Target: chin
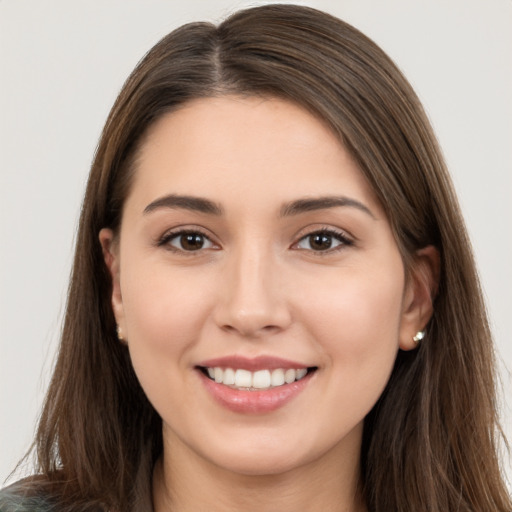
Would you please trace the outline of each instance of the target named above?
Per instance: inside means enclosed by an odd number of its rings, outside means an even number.
[[[308,463],[308,461],[302,461],[295,457],[287,458],[271,456],[267,453],[261,453],[257,454],[246,455],[239,453],[237,457],[225,458],[219,461],[216,465],[220,468],[232,473],[245,476],[252,476],[256,477],[273,476],[284,474],[290,472],[299,467]]]
[[[219,468],[235,474],[250,476],[267,476],[284,474],[309,464],[321,458],[328,452],[330,447],[323,444],[312,443],[302,437],[302,439],[292,435],[287,436],[278,435],[272,436],[267,433],[258,435],[254,433],[250,435],[247,431],[243,439],[230,437],[232,442],[227,445],[221,441],[209,445],[201,455]],[[211,451],[212,446],[217,448]]]

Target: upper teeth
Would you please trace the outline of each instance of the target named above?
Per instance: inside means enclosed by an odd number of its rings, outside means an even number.
[[[289,384],[304,377],[307,373],[307,368],[295,369],[278,369],[270,370],[266,369],[253,372],[242,369],[235,370],[231,368],[208,367],[207,372],[210,377],[218,383],[239,388],[245,388],[264,389]]]

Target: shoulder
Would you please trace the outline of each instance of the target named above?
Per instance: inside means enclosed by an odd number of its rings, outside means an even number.
[[[24,492],[15,484],[0,491],[0,512],[56,512],[49,502],[41,496],[35,495],[28,495]]]

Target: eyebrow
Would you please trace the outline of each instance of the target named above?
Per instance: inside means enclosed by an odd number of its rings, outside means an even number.
[[[365,205],[359,201],[354,199],[342,196],[324,196],[326,197],[312,198],[306,198],[295,200],[284,205],[281,209],[280,216],[291,216],[303,213],[317,210],[328,209],[336,207],[350,207],[355,208],[369,215],[374,219],[376,218],[370,209]]]
[[[368,207],[362,203],[354,199],[342,196],[327,196],[316,198],[305,198],[292,201],[283,205],[280,212],[281,217],[296,215],[312,211],[340,207],[350,207],[358,209],[369,215],[375,219],[376,218]],[[184,209],[212,215],[219,216],[223,214],[223,210],[221,206],[214,202],[208,199],[194,196],[170,194],[155,200],[145,207],[144,214],[150,213],[158,209],[164,208],[173,209]]]
[[[173,209],[184,209],[197,212],[214,215],[222,215],[223,211],[221,206],[207,199],[199,197],[183,195],[170,194],[155,200],[145,207],[144,214],[150,213],[158,209],[164,208]]]

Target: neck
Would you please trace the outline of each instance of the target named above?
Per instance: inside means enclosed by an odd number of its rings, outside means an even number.
[[[210,512],[262,512],[278,510],[282,512],[295,512],[299,510],[330,512],[365,512],[365,508],[359,488],[359,450],[352,449],[348,452],[340,448],[302,466],[279,474],[261,475],[250,475],[236,473],[212,463],[193,452],[183,444],[172,442],[172,448],[164,446],[164,455],[156,464],[153,479],[153,491],[155,512],[189,512],[206,509]]]

